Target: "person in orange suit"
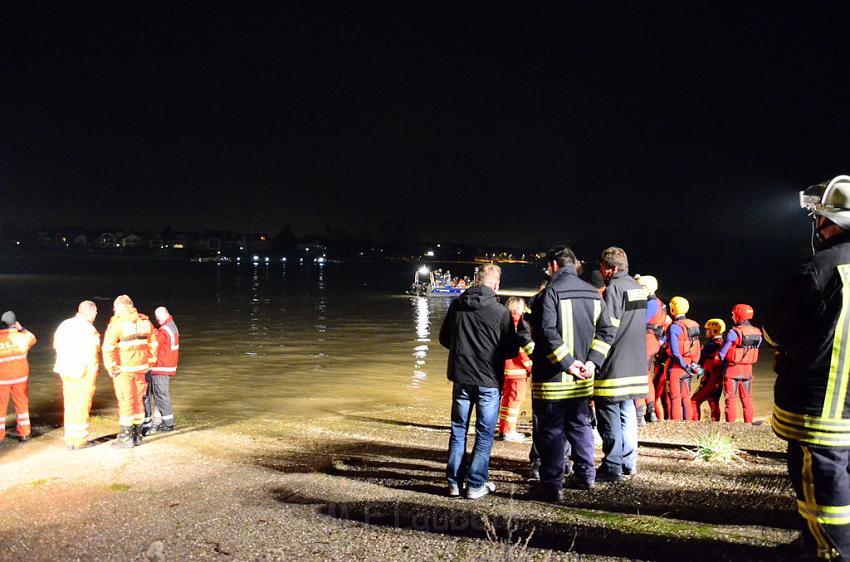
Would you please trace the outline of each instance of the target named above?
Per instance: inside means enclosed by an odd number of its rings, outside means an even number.
[[[22,442],[30,440],[31,436],[31,426],[28,408],[28,386],[29,366],[27,356],[28,351],[37,341],[35,335],[23,328],[12,311],[7,311],[0,318],[2,325],[0,331],[0,410],[3,422],[0,426],[0,440],[5,439],[5,418],[9,400],[11,396],[17,416],[17,432],[18,440]]]
[[[504,381],[499,416],[499,425],[498,429],[502,440],[507,441],[521,442],[525,440],[526,436],[516,431],[517,422],[522,404],[526,397],[528,386],[528,378],[531,374],[531,360],[525,350],[521,348],[519,353],[516,357],[505,360]],[[518,297],[509,297],[506,302],[505,307],[510,311],[515,328],[518,326],[525,308],[525,300]]]
[[[89,439],[89,416],[99,365],[100,335],[93,325],[98,310],[93,301],[84,301],[79,304],[76,316],[62,322],[55,332],[53,346],[56,352],[56,360],[53,371],[61,377],[63,389],[64,417],[64,440],[68,450],[84,449],[93,446],[94,442]]]
[[[726,328],[725,322],[718,318],[712,318],[705,323],[704,327],[708,340],[701,352],[699,363],[704,373],[699,389],[694,393],[691,399],[694,420],[698,422],[701,418],[701,403],[707,401],[710,409],[712,421],[720,421],[720,396],[723,390],[723,363],[718,353],[723,345],[723,334]]]
[[[114,300],[114,314],[110,321],[105,334],[102,348],[104,365],[113,380],[116,395],[119,405],[119,419],[120,431],[112,447],[121,448],[129,448],[142,444],[142,427],[144,420],[144,397],[147,391],[146,374],[156,363],[158,345],[154,328],[148,317],[138,312],[129,296],[121,295]]]

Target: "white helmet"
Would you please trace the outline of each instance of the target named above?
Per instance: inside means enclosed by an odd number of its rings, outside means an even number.
[[[800,206],[813,214],[827,218],[842,228],[850,230],[850,176],[840,175],[826,182],[808,187],[806,190],[800,192]]]
[[[658,281],[654,276],[650,275],[636,275],[635,280],[651,295],[655,294],[658,288]]]

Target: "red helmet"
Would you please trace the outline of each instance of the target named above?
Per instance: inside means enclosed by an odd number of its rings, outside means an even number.
[[[732,309],[732,317],[734,322],[737,323],[752,319],[754,314],[753,308],[749,305],[745,304],[736,304]]]

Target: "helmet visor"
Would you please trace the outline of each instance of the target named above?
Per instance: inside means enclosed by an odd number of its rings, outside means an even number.
[[[813,185],[802,191],[799,192],[800,203],[800,207],[809,211],[810,212],[814,212],[822,208],[823,197],[827,187],[828,183],[822,183],[820,184]]]

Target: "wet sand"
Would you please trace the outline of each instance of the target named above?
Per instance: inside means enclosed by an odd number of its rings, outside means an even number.
[[[58,429],[37,426],[38,437],[23,445],[8,439],[0,444],[0,464],[4,477],[0,488],[6,507],[0,514],[0,550],[4,558],[34,560],[291,560],[397,559],[401,560],[566,559],[736,560],[777,558],[797,535],[792,492],[785,476],[782,444],[765,425],[664,422],[642,428],[639,474],[621,486],[599,484],[592,492],[567,491],[565,504],[556,506],[529,499],[527,444],[496,442],[490,474],[498,489],[495,495],[474,501],[443,497],[447,421],[440,411],[404,406],[314,419],[269,418],[223,425],[213,418],[179,418],[180,431],[152,436],[133,450],[114,450],[105,442],[85,451],[65,452]],[[698,435],[711,430],[730,435],[745,453],[741,463],[722,465],[696,461],[687,449]],[[106,438],[117,429],[112,419],[96,418],[93,433]]]

